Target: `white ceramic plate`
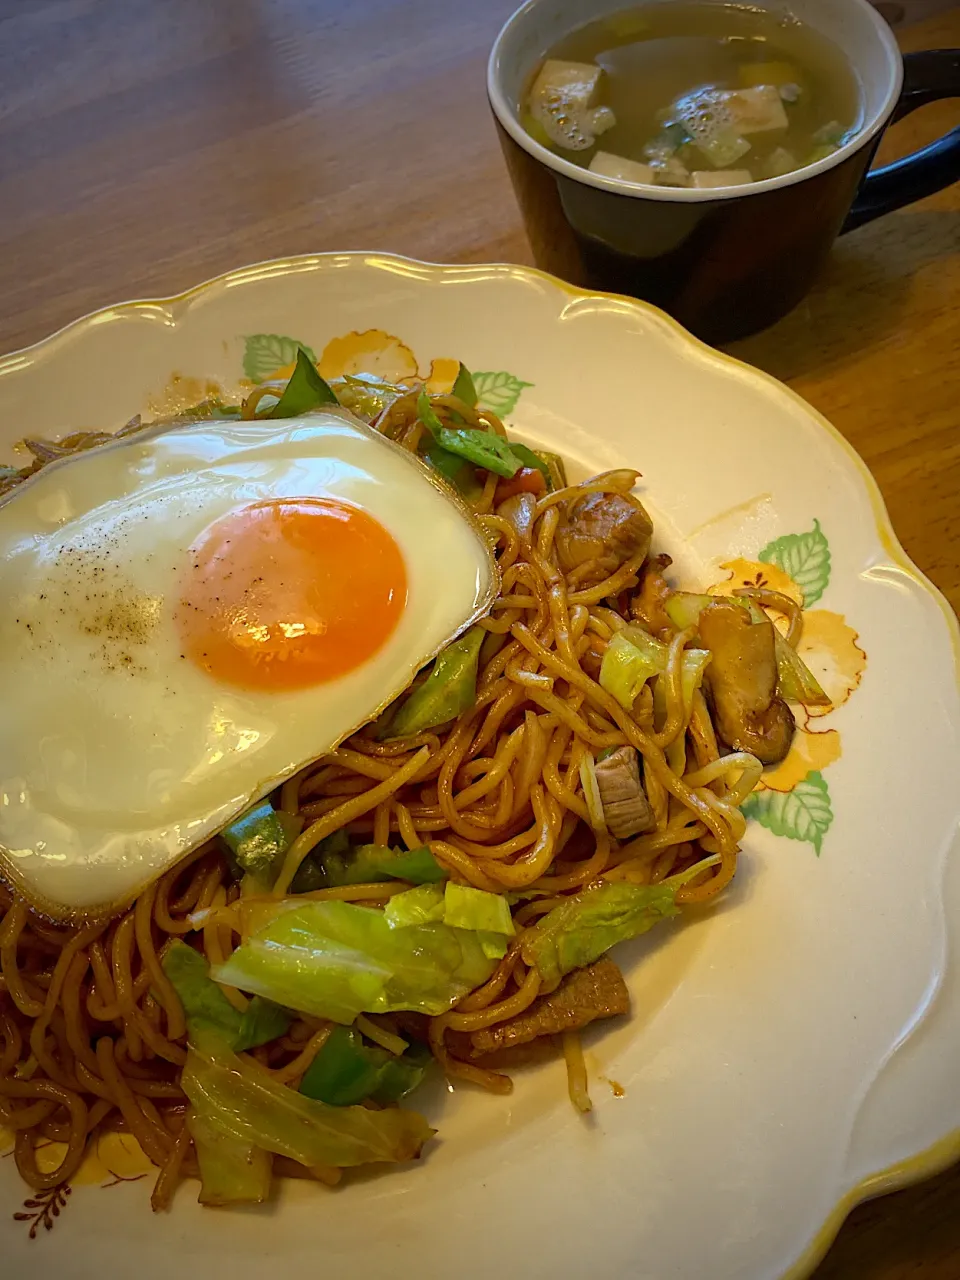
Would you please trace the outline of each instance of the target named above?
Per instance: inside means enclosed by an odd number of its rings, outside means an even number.
[[[889,526],[877,488],[842,438],[791,391],[702,345],[657,311],[621,298],[588,294],[516,266],[438,267],[380,255],[324,255],[277,261],[230,273],[177,298],[123,305],[87,317],[31,349],[0,360],[0,449],[23,437],[114,425],[142,412],[200,400],[209,382],[237,392],[245,375],[261,377],[294,359],[297,341],[311,347],[327,373],[378,366],[395,374],[459,357],[528,442],[562,452],[579,467],[638,466],[657,528],[683,575],[704,585],[737,575],[766,575],[782,587],[804,593],[809,657],[841,704],[828,718],[811,720],[773,783],[753,804],[741,874],[720,908],[678,928],[653,933],[623,954],[634,999],[634,1018],[588,1040],[595,1111],[588,1121],[575,1116],[559,1065],[520,1075],[508,1100],[439,1087],[422,1100],[442,1136],[419,1164],[328,1192],[312,1186],[286,1186],[279,1203],[261,1212],[199,1210],[189,1184],[169,1217],[152,1217],[146,1184],[113,1151],[88,1172],[89,1185],[21,1211],[24,1193],[10,1162],[0,1161],[0,1230],[5,1271],[58,1276],[228,1274],[236,1280],[308,1268],[333,1280],[410,1273],[431,1280],[446,1275],[753,1280],[808,1274],[855,1200],[934,1171],[960,1152],[960,976],[955,955],[960,926],[958,636],[956,621],[942,599],[907,561]],[[451,365],[432,367],[441,384]]]

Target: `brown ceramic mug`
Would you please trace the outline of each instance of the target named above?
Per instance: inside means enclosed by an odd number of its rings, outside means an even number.
[[[700,337],[719,345],[768,327],[792,309],[808,291],[837,236],[960,180],[960,128],[909,158],[867,174],[886,126],[930,101],[960,95],[960,50],[939,50],[902,57],[888,25],[866,0],[793,0],[788,9],[772,0],[759,0],[765,9],[799,18],[833,41],[847,56],[861,82],[864,121],[858,132],[832,156],[785,176],[736,187],[700,190],[622,182],[583,169],[537,143],[520,125],[519,103],[533,70],[556,42],[587,22],[626,8],[623,0],[529,0],[506,23],[493,46],[488,69],[488,92],[510,174],[538,266],[581,286],[636,296],[664,308]]]

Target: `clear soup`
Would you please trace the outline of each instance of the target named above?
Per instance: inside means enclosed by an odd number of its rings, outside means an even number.
[[[792,16],[722,4],[660,3],[634,7],[587,24],[557,43],[532,77],[522,104],[522,123],[531,136],[557,154],[596,173],[630,182],[705,189],[742,185],[788,174],[833,154],[862,127],[862,99],[857,75],[843,53],[830,40]]]

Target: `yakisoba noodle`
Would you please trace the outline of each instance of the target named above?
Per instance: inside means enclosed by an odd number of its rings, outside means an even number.
[[[471,503],[497,551],[503,586],[484,627],[475,704],[448,725],[399,741],[380,741],[371,725],[283,785],[274,801],[305,824],[288,851],[274,893],[286,894],[301,862],[322,839],[341,830],[359,840],[429,849],[452,879],[487,891],[521,893],[512,911],[518,933],[486,982],[425,1026],[425,1038],[445,1074],[499,1093],[510,1092],[510,1076],[465,1057],[462,1037],[513,1018],[534,1006],[543,987],[539,973],[522,959],[524,936],[545,913],[586,886],[603,880],[653,884],[714,854],[712,865],[675,895],[679,904],[701,904],[719,894],[732,880],[745,824],[739,807],[758,781],[761,764],[743,751],[721,756],[707,703],[700,691],[684,702],[680,667],[694,630],[661,632],[670,647],[659,712],[647,686],[630,714],[596,679],[600,662],[615,633],[644,615],[636,595],[646,547],[598,581],[590,563],[563,572],[555,539],[564,517],[585,495],[629,493],[636,473],[616,472],[523,501],[512,514],[495,511],[498,477],[487,472]],[[38,1191],[73,1178],[93,1137],[110,1129],[130,1133],[160,1170],[152,1198],[155,1209],[167,1205],[179,1180],[198,1173],[179,1076],[186,1059],[186,1018],[161,962],[165,951],[177,938],[189,942],[217,966],[238,943],[233,907],[240,893],[216,840],[194,851],[113,920],[77,930],[53,925],[36,915],[8,888],[0,886],[0,1125],[14,1133],[14,1159],[23,1180]],[[594,821],[581,779],[584,760],[626,745],[638,751],[656,829],[621,843]],[[332,1030],[329,1022],[301,1014],[281,1037],[251,1053],[278,1081],[295,1088]],[[413,392],[394,401],[377,424],[384,435],[415,451],[425,430]],[[506,434],[499,419],[448,394],[430,398],[440,419]],[[395,881],[318,890],[304,897],[381,905],[408,885]],[[579,1036],[572,1031],[561,1038],[572,1100],[581,1110],[590,1107]],[[411,1029],[398,1015],[366,1015],[361,1030],[374,1043],[402,1046]],[[335,1184],[342,1171],[275,1158],[274,1171]],[[37,465],[102,439],[73,436],[61,447],[36,444]],[[48,1141],[66,1144],[61,1162],[48,1172],[38,1166],[37,1150]],[[787,613],[794,633],[798,620],[780,599],[759,601]],[[248,399],[242,414],[252,416],[264,387]],[[227,988],[235,1008],[246,1008],[247,996]]]

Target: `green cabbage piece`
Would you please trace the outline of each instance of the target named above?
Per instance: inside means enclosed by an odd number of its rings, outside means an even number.
[[[304,1164],[324,1164],[341,1167],[374,1161],[412,1159],[432,1132],[420,1115],[406,1111],[371,1112],[364,1108],[330,1108],[300,1096],[250,1059],[240,1058],[234,1050],[253,1047],[283,1033],[290,1020],[286,1011],[256,996],[245,1015],[238,1014],[209,975],[206,958],[179,940],[166,949],[162,965],[181,999],[187,1016],[189,1048],[181,1083],[190,1103],[187,1123],[196,1148],[201,1177],[200,1203],[213,1205],[263,1201],[270,1195],[272,1153],[286,1155]],[[382,1071],[375,1085],[382,1102],[394,1101],[419,1082],[423,1072],[413,1058],[402,1066]]]
[[[778,691],[781,697],[787,701],[809,706],[822,706],[831,705],[831,701],[813,674],[793,647],[777,632],[775,643],[775,649],[778,672]]]
[[[561,456],[544,450],[537,450],[536,454],[546,469],[546,474],[549,491],[555,491],[567,487],[567,478],[564,460]]]
[[[675,592],[668,597],[664,608],[671,622],[682,631],[698,625],[700,615],[704,608],[723,598],[702,594],[683,592]]]
[[[217,1128],[193,1105],[188,1112],[186,1123],[195,1147],[201,1180],[199,1203],[209,1207],[219,1207],[241,1203],[262,1203],[270,1197],[272,1178],[272,1155],[248,1141],[237,1138]]]
[[[383,911],[335,901],[301,901],[293,898],[264,913],[246,941],[212,975],[218,981],[270,999],[280,1005],[349,1025],[359,1013],[410,1010],[436,1015],[447,1011],[460,997],[487,980],[494,966],[474,932],[437,923],[392,930]]]
[[[457,640],[447,646],[437,658],[427,680],[409,695],[386,724],[383,735],[390,739],[409,737],[452,720],[474,705],[475,699],[480,650],[486,633],[481,627],[473,627]]]
[[[712,855],[656,885],[639,886],[624,882],[601,882],[568,899],[543,917],[535,928],[525,936],[522,945],[522,957],[528,965],[535,965],[549,989],[556,985],[565,974],[592,963],[619,942],[641,936],[661,920],[680,914],[675,899],[678,890],[721,862],[720,855]]]
[[[445,906],[444,923],[454,927],[510,936],[516,933],[507,899],[502,895],[448,882],[445,892]]]
[[[479,942],[484,954],[488,959],[499,960],[507,954],[508,946],[505,935],[496,931],[476,931]]]
[[[415,888],[392,896],[384,908],[385,919],[391,928],[404,928],[429,923],[444,921],[445,907],[445,892],[443,886],[436,884],[425,884]]]
[[[187,1124],[195,1146],[201,1179],[200,1203],[209,1206],[264,1202],[271,1194],[272,1156],[249,1143],[222,1132],[192,1107],[187,1116]],[[215,1039],[227,1049],[240,1045],[245,1017],[232,1006],[221,989],[211,978],[205,957],[178,939],[169,945],[162,958],[162,968],[177,992],[185,1011],[190,1045],[205,1037]]]
[[[602,688],[613,695],[624,709],[630,711],[647,681],[663,672],[666,666],[666,647],[652,637],[648,637],[649,644],[641,646],[631,643],[620,631],[611,638],[602,660],[599,680]]]
[[[665,673],[669,654],[669,648],[638,627],[628,626],[613,636],[606,650],[601,664],[600,679],[601,686],[615,697],[626,710],[631,710],[635,700],[648,680]],[[711,656],[708,650],[686,649],[681,660],[681,682],[686,710],[691,709],[693,694],[700,685]]]
[[[474,931],[486,958],[500,959],[507,951],[506,937],[515,935],[515,928],[510,911],[510,903],[506,896],[447,882],[445,889],[439,885],[425,885],[393,896],[383,911],[389,926],[394,929],[435,922],[441,922],[454,928]]]
[[[775,655],[778,673],[778,694],[787,701],[807,705],[831,705],[830,699],[823,690],[816,678],[797,653],[775,627]],[[768,621],[767,615],[756,601],[746,598],[732,597],[733,601],[747,608],[754,623]]]
[[[409,392],[410,388],[397,384],[391,383],[370,373],[345,374],[329,384],[339,403],[360,418],[371,423],[396,399]]]
[[[180,1082],[191,1105],[191,1115],[203,1126],[240,1144],[291,1158],[306,1166],[349,1167],[374,1162],[398,1162],[415,1158],[433,1131],[418,1113],[395,1108],[376,1111],[361,1107],[331,1107],[305,1096],[276,1081],[268,1071],[252,1059],[239,1057],[218,1036],[206,1035],[190,1048]]]
[[[555,985],[569,971],[590,965],[617,943],[640,936],[661,920],[679,914],[675,899],[677,885],[668,881],[656,885],[638,886],[623,882],[608,882],[586,889],[546,914],[533,931],[526,935],[522,944],[522,955],[528,965],[535,965],[546,983]]]

